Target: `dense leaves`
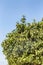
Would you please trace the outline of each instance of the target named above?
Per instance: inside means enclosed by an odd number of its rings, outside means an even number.
[[[32,23],[27,23],[26,25],[26,20],[24,15],[21,19],[21,23],[17,23],[16,25],[16,29],[12,31],[12,32],[7,34],[6,37],[6,39],[2,42],[3,52],[5,55],[8,61],[8,64],[11,65],[43,65],[43,20],[40,22],[36,23],[35,21]]]

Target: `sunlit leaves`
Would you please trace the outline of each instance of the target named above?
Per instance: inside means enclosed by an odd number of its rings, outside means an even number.
[[[12,31],[12,32],[7,34],[6,37],[6,39],[2,42],[3,52],[5,55],[8,61],[8,64],[11,65],[31,65],[29,64],[33,65],[31,64],[36,65],[40,65],[38,64],[43,65],[43,22],[42,21],[37,23],[36,22],[36,21],[32,23],[27,23],[26,25],[26,19],[24,15],[21,19],[21,23],[17,23],[16,25],[16,29]]]

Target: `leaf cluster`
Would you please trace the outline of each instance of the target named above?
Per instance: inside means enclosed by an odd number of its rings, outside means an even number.
[[[39,22],[35,23],[37,22],[29,23],[26,24],[26,20],[24,16],[21,20],[21,23],[17,23],[16,25],[16,29],[12,31],[12,32],[7,34],[6,37],[6,39],[2,42],[3,52],[5,55],[8,61],[8,64],[11,65],[43,65],[43,21]]]

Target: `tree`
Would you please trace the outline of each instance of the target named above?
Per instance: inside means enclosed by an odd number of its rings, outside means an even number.
[[[5,54],[6,58],[8,61],[8,65],[43,65],[43,26],[42,21],[37,23],[33,23],[35,22],[28,24],[30,25],[26,24],[26,18],[24,16],[21,18],[21,22],[23,23],[17,23],[16,25],[16,29],[12,31],[12,32],[7,34],[6,37],[6,39],[2,42],[3,52]],[[39,29],[39,27],[40,27],[40,28]]]

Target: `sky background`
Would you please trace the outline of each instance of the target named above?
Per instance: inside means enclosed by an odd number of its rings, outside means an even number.
[[[40,21],[43,16],[43,0],[0,0],[0,65],[7,65],[7,61],[6,61],[5,57],[2,52],[1,42],[4,40],[7,33],[13,31],[11,30],[15,29],[16,23],[17,21],[21,21],[20,20],[23,14],[24,15],[25,15],[27,19],[27,22],[32,22],[35,17],[36,21]]]

